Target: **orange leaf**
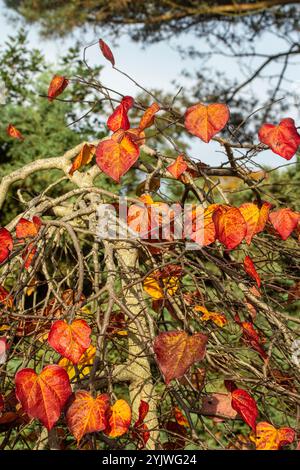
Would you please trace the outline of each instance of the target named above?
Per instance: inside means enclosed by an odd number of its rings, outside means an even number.
[[[183,155],[179,155],[175,161],[170,165],[167,168],[168,171],[177,179],[181,176],[188,167],[188,166],[184,160],[184,159]]]
[[[90,345],[91,341],[90,337],[91,333],[91,329],[85,320],[78,319],[69,324],[63,320],[58,320],[54,322],[50,330],[48,338],[48,342],[52,348],[75,364],[79,362],[83,353],[85,352]]]
[[[16,139],[23,140],[24,140],[24,137],[18,129],[11,124],[9,124],[6,130],[8,136],[9,136]]]
[[[137,160],[139,156],[139,148],[131,139],[128,135],[125,135],[120,142],[117,142],[112,139],[103,141],[98,144],[96,151],[96,160],[97,164],[102,171],[117,182],[119,182],[121,177],[130,169]]]
[[[25,261],[24,266],[24,267],[27,271],[31,265],[33,260],[35,256],[37,251],[36,246],[32,243],[30,243],[26,248],[22,256],[22,259]]]
[[[247,225],[247,231],[245,239],[249,246],[254,235],[264,230],[265,225],[268,219],[269,212],[271,204],[264,202],[260,210],[257,205],[252,203],[245,203],[240,206],[239,209]]]
[[[147,108],[140,120],[139,129],[142,131],[146,128],[150,127],[154,122],[154,115],[160,110],[160,106],[156,103],[154,103],[148,108]]]
[[[211,312],[206,309],[206,307],[202,306],[194,306],[194,311],[203,313],[202,317],[199,319],[202,321],[212,321],[218,326],[223,327],[227,322],[227,320],[224,314],[216,312]]]
[[[205,355],[206,351],[207,336],[201,333],[196,333],[189,337],[185,331],[171,331],[169,332],[160,333],[154,340],[154,349],[157,361],[167,384],[172,380],[176,378],[182,377],[192,364],[203,359]]]
[[[16,395],[24,410],[30,417],[39,419],[49,431],[59,418],[61,411],[72,392],[70,385],[68,376],[64,369],[56,365],[50,365],[45,367],[38,376],[33,369],[27,368],[18,371],[15,377],[16,391]]]
[[[130,108],[133,106],[134,102],[133,98],[129,96],[124,96],[119,106],[117,106],[107,121],[107,125],[110,130],[114,132],[121,130],[128,130],[130,127],[130,125],[127,114]]]
[[[244,267],[245,271],[250,277],[256,281],[258,288],[260,288],[261,284],[261,280],[259,275],[256,270],[255,266],[252,260],[249,256],[246,256],[244,260]]]
[[[232,401],[231,402],[233,409],[237,411],[245,422],[247,424],[255,431],[257,416],[258,418],[258,411],[257,406],[255,401],[245,390],[239,389],[235,389],[231,394]]]
[[[78,443],[85,434],[89,433],[102,431],[106,428],[107,424],[106,412],[107,412],[109,405],[109,396],[106,394],[99,395],[95,398],[92,397],[88,391],[80,390],[75,393],[74,399],[67,410],[66,415],[67,424],[70,431],[74,436]]]
[[[95,153],[96,149],[97,148],[93,145],[88,144],[84,144],[80,152],[75,158],[72,163],[72,166],[69,172],[69,175],[73,176],[74,172],[79,170],[80,169],[84,166],[90,163]]]
[[[296,228],[300,219],[300,213],[294,212],[288,208],[284,208],[273,212],[269,214],[269,219],[273,226],[279,234],[282,240],[286,240],[290,235]]]
[[[241,213],[238,209],[234,207],[230,208],[222,206],[215,210],[212,217],[215,225],[216,233],[216,238],[228,249],[233,249],[239,245],[245,237],[247,232],[247,226],[245,221]]]
[[[18,239],[29,238],[35,238],[38,233],[42,224],[42,222],[40,218],[36,216],[34,216],[32,220],[33,221],[30,221],[24,218],[21,218],[18,223],[16,227],[16,236]]]
[[[174,411],[175,418],[178,424],[185,427],[189,427],[189,423],[187,419],[178,407],[176,407],[175,406]]]
[[[187,109],[185,116],[185,127],[191,134],[195,135],[205,142],[208,143],[214,135],[215,135],[225,127],[229,119],[229,110],[227,105],[218,103],[209,105],[207,106],[200,103]]]
[[[2,264],[9,256],[13,248],[13,241],[12,237],[10,233],[7,229],[3,228],[0,228],[0,264]]]
[[[290,160],[295,154],[300,144],[300,136],[297,131],[294,120],[290,118],[285,118],[276,126],[272,124],[263,124],[259,130],[258,134],[260,142],[261,142],[269,146],[273,152],[281,156],[287,160]]]
[[[130,427],[131,419],[131,409],[127,402],[122,399],[120,399],[115,402],[113,406],[111,406],[108,412],[108,426],[106,431],[105,431],[108,436],[112,438],[119,437],[126,433]]]
[[[277,429],[268,422],[259,422],[256,427],[256,434],[255,441],[257,450],[278,450],[284,445],[289,444],[293,442],[296,436],[294,430],[288,427],[285,427]]]
[[[112,66],[116,65],[115,64],[115,61],[114,56],[111,50],[107,44],[101,39],[99,39],[99,46],[101,50],[103,55],[107,60],[111,62]]]
[[[211,244],[215,241],[216,237],[216,233],[215,226],[213,219],[213,214],[219,205],[217,204],[211,204],[205,210],[202,206],[198,206],[189,213],[187,213],[187,217],[185,223],[185,236],[189,238],[199,245],[202,246],[207,246]]]
[[[64,76],[54,75],[50,83],[48,91],[48,100],[51,101],[61,94],[68,85],[69,83],[68,79]]]

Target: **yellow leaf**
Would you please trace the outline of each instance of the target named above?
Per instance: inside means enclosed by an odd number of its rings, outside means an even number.
[[[196,306],[195,308],[194,306],[194,311],[203,313],[202,317],[199,319],[202,321],[210,321],[214,322],[217,326],[222,327],[227,323],[227,320],[224,314],[216,312],[210,312],[203,306]]]
[[[81,357],[77,365],[79,370],[79,374],[80,378],[83,378],[90,373],[93,363],[96,351],[96,349],[92,344],[84,353]],[[74,366],[72,362],[65,358],[63,358],[59,361],[58,365],[64,368],[68,374],[70,380],[73,379],[76,374]]]

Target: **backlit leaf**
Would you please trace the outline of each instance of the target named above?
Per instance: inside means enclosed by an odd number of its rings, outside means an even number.
[[[259,130],[258,134],[260,142],[261,142],[269,146],[273,152],[281,156],[287,160],[290,160],[295,154],[300,144],[300,136],[297,131],[294,120],[290,118],[284,118],[277,126],[272,124],[263,124]]]
[[[227,320],[224,314],[216,312],[211,312],[206,309],[206,307],[202,306],[194,306],[194,311],[203,313],[202,314],[200,318],[201,321],[211,321],[217,325],[217,326],[222,327],[227,323]]]
[[[13,248],[13,241],[12,237],[10,233],[7,229],[3,228],[0,228],[0,264],[2,264],[9,256]]]
[[[112,438],[119,437],[126,433],[130,427],[131,419],[131,409],[128,403],[122,399],[118,399],[114,404],[114,405],[109,408],[108,413],[108,425],[106,431],[105,431],[108,436]]]
[[[72,166],[69,172],[71,176],[75,173],[74,172],[79,170],[84,166],[90,163],[95,153],[96,149],[97,148],[93,145],[88,144],[84,144],[80,152],[75,158],[72,163]]]
[[[49,333],[48,340],[51,347],[64,357],[76,364],[80,361],[82,355],[90,345],[91,339],[90,340],[91,329],[85,320],[76,319],[70,324],[63,320],[58,320],[54,322]]]
[[[76,363],[79,373],[79,378],[83,378],[90,374],[93,364],[96,352],[96,348],[91,344],[86,351],[82,355],[79,360],[77,364]],[[70,381],[76,376],[76,373],[74,365],[71,361],[66,358],[61,358],[57,365],[64,368],[68,374]]]
[[[129,129],[130,125],[127,113],[129,109],[133,106],[134,102],[133,98],[129,96],[125,96],[120,103],[113,112],[107,121],[107,126],[111,131],[115,132],[121,129],[125,131]]]
[[[42,224],[42,222],[40,218],[36,216],[34,216],[32,220],[32,221],[22,218],[19,221],[16,226],[16,236],[18,239],[29,238],[35,238],[38,233]]]
[[[66,77],[58,75],[54,75],[50,83],[48,91],[48,100],[51,101],[58,97],[64,90],[68,85],[69,83],[68,79]]]
[[[255,441],[257,450],[279,450],[283,445],[287,445],[293,442],[296,436],[295,431],[289,427],[285,427],[277,429],[268,422],[259,422],[256,427],[256,434]]]
[[[218,103],[214,104],[206,105],[199,103],[187,109],[185,116],[185,127],[191,134],[195,135],[205,142],[208,143],[214,135],[215,135],[224,128],[228,121],[230,114],[227,105]]]
[[[105,42],[104,40],[100,39],[99,40],[99,46],[101,50],[103,55],[107,60],[111,62],[112,66],[116,65],[115,64],[115,61],[114,56],[110,48]]]
[[[97,164],[102,171],[117,182],[119,182],[121,177],[132,167],[139,157],[139,147],[131,139],[128,135],[125,135],[120,142],[117,142],[112,139],[106,140],[99,143],[96,150],[96,160]]]
[[[269,212],[271,205],[265,201],[260,209],[256,204],[250,203],[245,203],[240,206],[239,209],[246,223],[247,227],[247,231],[245,239],[249,246],[254,235],[264,230],[265,225],[268,219]]]
[[[230,250],[236,248],[242,241],[245,237],[247,232],[247,226],[245,221],[241,213],[238,208],[232,207],[226,207],[222,206],[217,208],[214,212],[212,217],[215,225],[216,233],[216,237],[226,248]]]
[[[150,107],[146,109],[142,117],[141,118],[139,125],[139,129],[143,131],[144,130],[152,125],[153,125],[154,121],[155,114],[160,110],[160,106],[156,103],[153,103]]]
[[[11,124],[9,124],[6,130],[8,136],[16,139],[23,140],[24,140],[24,136],[21,133],[16,127]]]
[[[261,284],[261,280],[259,275],[252,260],[249,256],[246,256],[244,260],[244,267],[245,271],[250,277],[256,281],[258,288],[260,288]]]
[[[283,208],[276,211],[270,212],[269,217],[270,221],[275,229],[283,240],[286,240],[290,235],[296,228],[300,219],[300,213],[294,212],[288,208]]]
[[[99,395],[94,399],[88,391],[80,390],[75,393],[74,398],[67,410],[66,415],[67,424],[70,431],[74,436],[78,443],[85,434],[89,433],[102,431],[106,428],[107,424],[106,412],[107,412],[109,405],[109,396],[106,394]]]
[[[232,406],[240,415],[247,424],[255,431],[257,416],[258,418],[258,409],[255,400],[244,390],[240,389],[236,389],[231,393],[232,403],[231,401]]]
[[[47,365],[38,376],[33,369],[27,368],[18,371],[15,377],[16,391],[16,395],[24,410],[30,417],[39,419],[49,431],[57,421],[61,413],[62,409],[72,392],[70,385],[68,376],[65,370],[57,365]]]
[[[177,179],[181,176],[188,167],[188,166],[184,160],[184,159],[183,155],[179,155],[175,161],[170,165],[167,168],[168,171]]]

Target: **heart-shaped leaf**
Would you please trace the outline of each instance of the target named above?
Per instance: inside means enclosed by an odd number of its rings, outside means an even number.
[[[69,324],[63,320],[58,320],[52,324],[48,337],[48,341],[51,347],[64,357],[76,364],[80,361],[82,354],[87,350],[90,345],[91,341],[90,337],[91,333],[91,329],[85,320],[78,319]]]
[[[205,355],[208,337],[201,333],[197,333],[190,336],[184,331],[172,331],[159,334],[154,341],[154,349],[157,361],[167,384],[172,380],[176,378],[182,377],[192,364],[203,359]]]
[[[27,368],[18,371],[15,377],[16,391],[16,395],[24,410],[30,417],[39,419],[49,431],[57,421],[65,404],[72,392],[68,376],[65,370],[57,365],[47,365],[38,376],[33,369]]]
[[[205,142],[208,143],[214,135],[215,135],[225,127],[229,119],[230,114],[227,105],[218,103],[207,105],[199,103],[187,109],[185,116],[185,127],[191,134],[195,135]]]
[[[290,118],[284,118],[277,126],[272,124],[263,124],[259,130],[258,134],[260,142],[261,142],[269,146],[273,152],[281,156],[287,160],[290,160],[295,154],[300,144],[300,136],[297,131],[294,120]]]
[[[92,397],[89,392],[81,390],[75,393],[74,399],[68,408],[66,414],[67,423],[68,427],[78,443],[84,435],[88,433],[103,431],[107,425],[107,419],[106,415],[109,405],[109,396],[106,394],[99,395],[95,398]]]

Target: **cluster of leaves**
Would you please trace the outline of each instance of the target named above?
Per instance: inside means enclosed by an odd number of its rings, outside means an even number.
[[[0,425],[7,431],[19,426],[26,439],[26,428],[36,418],[50,431],[55,426],[62,431],[63,446],[69,448],[68,432],[74,437],[78,446],[95,446],[91,434],[95,433],[101,444],[113,446],[112,439],[119,438],[122,446],[145,447],[150,442],[152,433],[164,428],[174,438],[160,444],[163,449],[186,447],[190,441],[189,432],[196,427],[191,415],[228,419],[241,419],[251,430],[242,440],[249,448],[277,450],[296,441],[298,428],[295,419],[294,426],[274,426],[271,408],[277,410],[281,391],[285,397],[284,410],[295,416],[296,372],[291,379],[282,369],[287,353],[285,341],[294,333],[293,327],[281,321],[282,312],[274,313],[279,300],[266,297],[270,289],[282,291],[252,260],[252,251],[279,247],[279,256],[298,254],[300,213],[288,207],[275,208],[267,201],[247,202],[237,207],[226,202],[206,204],[194,204],[183,228],[183,241],[190,241],[195,249],[188,253],[176,242],[177,211],[162,200],[155,202],[150,193],[156,192],[151,180],[155,173],[177,181],[198,193],[194,180],[205,174],[205,167],[199,168],[182,152],[171,159],[163,158],[154,170],[150,169],[144,185],[145,193],[128,208],[127,225],[140,236],[137,246],[144,242],[144,265],[141,271],[131,273],[149,297],[142,298],[140,314],[130,318],[131,303],[126,304],[126,288],[121,264],[118,281],[112,280],[114,258],[109,256],[109,250],[98,252],[96,235],[85,216],[96,212],[95,206],[82,206],[83,198],[72,207],[72,214],[59,220],[35,215],[31,208],[32,221],[21,216],[11,230],[0,228],[0,258],[2,281],[0,296],[2,311],[1,331],[8,331],[1,339],[2,346],[17,363],[4,371],[5,383],[10,385],[0,397]],[[124,96],[107,120],[107,127],[113,133],[96,145],[85,143],[70,165],[68,175],[72,178],[78,172],[84,172],[95,156],[97,168],[117,183],[139,161],[147,138],[145,130],[154,125],[162,108],[156,101],[144,109],[137,127],[130,128],[129,113],[136,103],[132,97]],[[125,339],[129,330],[140,335],[147,352],[155,362],[153,376],[158,394],[162,397],[157,430],[148,426],[146,418],[153,413],[152,397],[139,399],[138,413],[133,413],[133,404],[126,399],[124,389],[115,389],[110,368],[142,360],[143,353],[126,363]],[[198,104],[188,108],[181,118],[187,131],[207,143],[216,138],[228,149],[230,143],[218,136],[230,119],[229,109],[224,103]],[[285,159],[290,160],[299,147],[300,137],[292,119],[286,117],[278,125],[264,124],[259,131],[260,142]],[[50,81],[47,100],[55,102],[68,89],[70,82],[66,76],[57,74]],[[145,299],[156,321],[155,325],[148,320],[156,334],[149,338],[136,317],[145,317]],[[7,123],[7,135],[23,144],[27,138],[16,125]],[[263,387],[274,389],[270,374],[281,388],[274,396],[275,404],[266,403]],[[210,393],[206,386],[215,380],[216,373],[227,393]],[[115,67],[114,54],[104,41],[100,40],[99,46],[105,58]],[[244,171],[240,173],[230,148],[228,156],[232,171],[248,181]],[[290,295],[297,300],[299,296],[299,284],[293,284]],[[271,338],[270,327],[276,327],[277,346]],[[246,362],[240,350],[240,339],[244,344],[248,358]],[[29,355],[24,354],[27,340],[30,344]],[[210,428],[203,422],[201,433]],[[254,392],[250,390],[251,379],[255,383]],[[222,379],[230,374],[236,380]],[[165,231],[165,220],[172,222]],[[228,365],[221,357],[226,354]],[[200,361],[203,369],[196,368]],[[89,315],[88,322],[82,315]],[[192,444],[199,445],[200,439]]]

